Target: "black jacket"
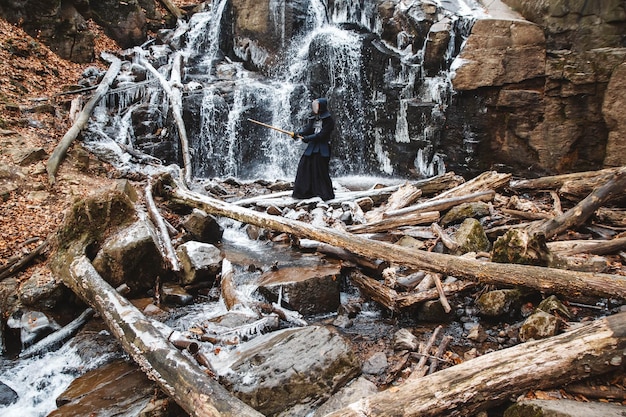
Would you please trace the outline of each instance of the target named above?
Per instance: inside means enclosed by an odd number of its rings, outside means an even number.
[[[330,135],[334,128],[335,123],[327,107],[327,100],[324,98],[318,98],[319,108],[318,114],[309,117],[306,127],[296,134],[303,137],[303,141],[308,144],[303,155],[309,156],[315,153],[319,153],[324,157],[330,157]]]

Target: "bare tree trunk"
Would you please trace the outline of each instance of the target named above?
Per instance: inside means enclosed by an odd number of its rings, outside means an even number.
[[[57,171],[61,162],[64,158],[68,149],[88,121],[91,113],[96,105],[108,90],[111,84],[117,75],[121,68],[121,60],[114,56],[109,54],[103,54],[103,58],[112,63],[107,72],[103,78],[95,92],[93,97],[87,102],[72,126],[57,145],[46,164],[46,170],[48,174],[48,179],[50,184],[54,184]]]
[[[160,0],[160,1],[167,9],[173,15],[178,19],[182,18],[183,14],[183,13],[180,8],[179,8],[170,0]]]
[[[183,162],[184,166],[183,171],[184,179],[188,185],[191,181],[191,159],[189,149],[189,144],[186,129],[182,115],[182,95],[180,91],[181,81],[181,71],[182,55],[178,53],[172,58],[173,64],[171,75],[171,81],[169,82],[148,62],[144,59],[140,57],[140,63],[146,67],[159,81],[170,100],[172,107],[172,112],[178,131],[181,144],[181,150],[183,157]]]
[[[86,257],[81,256],[71,263],[69,276],[64,277],[65,284],[97,311],[127,352],[149,377],[153,380],[187,412],[191,415],[200,417],[251,416],[263,416],[235,397],[216,381],[206,376],[198,366],[194,364],[166,340],[157,328],[135,307],[102,279]]]
[[[197,207],[211,214],[232,218],[245,223],[319,241],[343,248],[361,256],[412,266],[420,269],[496,285],[517,285],[560,294],[626,298],[626,278],[616,275],[568,271],[559,269],[513,264],[501,264],[407,248],[385,242],[374,241],[360,236],[325,227],[317,227],[301,222],[254,211],[195,193],[188,190],[182,185],[171,189],[170,198],[188,206]]]
[[[623,352],[626,345],[626,313],[622,313],[597,320],[590,324],[551,338],[529,342],[481,356],[421,378],[410,380],[403,384],[370,396],[326,416],[331,417],[418,416],[422,417],[437,416],[457,417],[473,415],[503,402],[510,397],[519,395],[530,389],[544,389],[619,369],[623,361]]]

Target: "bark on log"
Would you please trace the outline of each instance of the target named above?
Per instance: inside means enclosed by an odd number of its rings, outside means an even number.
[[[47,239],[31,252],[19,259],[17,259],[13,262],[9,262],[6,266],[0,269],[0,281],[13,275],[20,271],[39,255],[48,247],[49,243],[48,239]]]
[[[489,190],[497,190],[509,184],[511,176],[510,174],[503,174],[492,171],[488,171],[450,190],[438,194],[435,198],[439,200],[444,198],[459,197],[478,192]]]
[[[531,389],[544,389],[618,369],[623,366],[626,343],[626,313],[622,313],[600,319],[574,330],[546,339],[524,343],[511,348],[493,352],[378,393],[374,394],[326,416],[331,417],[418,416],[423,417],[446,416],[450,417],[474,415],[504,402],[509,398],[523,393]]]
[[[366,213],[365,217],[368,222],[373,222],[382,220],[384,213],[390,210],[398,210],[411,204],[415,201],[422,195],[422,191],[409,183],[405,183],[398,188],[389,198],[385,203],[374,209]]]
[[[239,221],[282,232],[319,241],[340,247],[365,257],[383,259],[393,263],[402,264],[423,270],[436,272],[461,278],[462,277],[488,284],[522,286],[536,289],[544,292],[576,296],[581,295],[626,299],[626,278],[617,275],[577,272],[542,267],[512,264],[501,264],[455,256],[407,248],[385,242],[375,241],[335,229],[324,227],[316,227],[302,222],[257,212],[192,192],[180,185],[170,189],[170,198],[177,200],[182,204],[199,208],[210,214],[232,218]]]
[[[69,276],[64,277],[66,285],[96,310],[127,352],[139,365],[149,378],[153,380],[187,412],[193,416],[215,417],[232,416],[254,416],[261,417],[262,415],[235,397],[217,382],[204,374],[201,369],[169,343],[143,314],[102,279],[86,257],[82,256],[72,262]]]
[[[47,336],[28,348],[19,353],[19,358],[22,359],[28,358],[60,348],[64,342],[74,335],[95,313],[94,309],[87,308],[81,315],[57,331]]]
[[[157,226],[158,234],[158,238],[163,255],[162,255],[167,261],[173,271],[177,272],[181,270],[181,265],[174,248],[170,239],[168,227],[163,218],[160,214],[153,198],[153,184],[151,179],[146,186],[145,193],[146,204],[150,217],[155,225]]]
[[[596,210],[616,195],[621,195],[626,187],[626,167],[615,172],[609,181],[600,187],[596,189],[584,199],[571,209],[567,211],[562,215],[549,220],[539,222],[531,226],[529,230],[530,233],[543,233],[547,240],[564,232],[568,229],[582,224],[593,215]]]
[[[165,6],[168,11],[178,19],[180,19],[183,17],[183,13],[181,9],[176,6],[171,0],[160,0],[161,3]]]
[[[389,262],[378,259],[373,260],[359,256],[342,248],[319,242],[306,239],[301,239],[298,243],[298,247],[308,250],[313,250],[326,255],[358,265],[360,267],[373,272],[377,276],[381,276],[383,270],[389,267]]]
[[[620,167],[608,168],[603,170],[582,172],[543,177],[535,179],[516,180],[510,182],[510,188],[517,191],[526,190],[556,190],[563,186],[566,182],[576,180],[587,179],[593,182],[598,178],[606,178],[606,175],[612,175],[620,169]]]
[[[77,118],[76,121],[66,133],[57,145],[46,164],[46,170],[48,174],[48,179],[50,184],[54,184],[57,171],[61,162],[65,156],[67,151],[72,143],[89,120],[90,115],[96,105],[108,90],[121,68],[121,60],[110,54],[102,54],[103,58],[110,62],[111,64],[107,72],[103,78],[95,92],[93,97],[87,102]]]
[[[428,212],[420,212],[412,213],[402,216],[395,216],[364,224],[349,226],[348,225],[347,230],[352,233],[377,233],[386,231],[403,226],[412,226],[420,224],[427,224],[435,222],[439,220],[440,216],[438,211],[430,211]]]
[[[432,211],[443,211],[464,203],[482,201],[492,201],[496,193],[492,190],[487,190],[456,197],[456,196],[445,198],[434,198],[424,202],[397,210],[392,210],[385,213],[383,217],[388,218],[405,215],[410,213]]]
[[[433,300],[440,298],[440,289],[420,290],[409,293],[399,293],[378,281],[368,277],[358,271],[352,271],[349,275],[350,282],[359,288],[361,292],[373,300],[389,309],[391,311],[396,312],[424,301]],[[478,285],[473,282],[467,282],[459,281],[451,284],[442,284],[441,292],[449,295]]]
[[[557,252],[562,255],[572,255],[582,253],[586,253],[598,255],[614,254],[622,250],[626,249],[626,237],[609,240],[579,240],[547,242],[548,249],[552,252]]]
[[[611,209],[603,208],[599,208],[595,214],[595,218],[604,223],[607,223],[613,226],[622,228],[626,227],[626,210],[622,209],[615,210]]]
[[[189,143],[185,126],[182,114],[182,94],[179,87],[181,85],[181,75],[182,55],[178,52],[173,58],[173,64],[169,83],[149,62],[142,58],[139,58],[140,63],[144,66],[157,78],[168,97],[172,106],[172,112],[178,131],[181,144],[181,151],[183,158],[183,172],[184,180],[188,185],[191,181],[191,159],[189,149]]]
[[[563,388],[564,391],[570,394],[581,395],[587,398],[596,399],[608,399],[620,401],[626,401],[626,389],[620,386],[594,385],[588,385],[581,383],[574,383],[576,384],[571,384]]]

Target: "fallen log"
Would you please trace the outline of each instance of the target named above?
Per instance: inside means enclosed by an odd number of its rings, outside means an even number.
[[[0,281],[13,275],[20,271],[25,267],[38,256],[47,248],[49,244],[49,240],[47,239],[31,252],[20,258],[9,262],[9,263],[2,268],[0,268]]]
[[[366,213],[365,217],[368,222],[373,222],[382,220],[385,212],[393,210],[398,210],[412,204],[415,201],[422,195],[422,191],[410,183],[405,183],[398,188],[395,192],[391,194],[387,201],[376,208]]]
[[[595,218],[604,223],[608,223],[615,227],[626,228],[626,210],[620,209],[615,210],[602,207],[597,210],[595,214]]]
[[[373,260],[356,255],[344,249],[319,242],[306,239],[302,239],[298,241],[298,247],[307,250],[313,250],[320,253],[331,256],[335,258],[350,262],[360,267],[373,272],[376,276],[381,276],[384,269],[389,268],[389,262],[378,259]]]
[[[447,198],[433,198],[427,201],[400,209],[396,210],[392,210],[384,213],[384,217],[388,218],[392,217],[405,215],[411,213],[433,211],[444,211],[461,204],[465,203],[481,201],[492,201],[496,193],[492,190],[487,190],[460,196],[454,196]]]
[[[442,326],[440,325],[434,329],[432,334],[428,341],[425,345],[421,346],[418,355],[420,355],[420,358],[413,371],[406,379],[407,382],[423,377],[427,373],[429,368],[425,366],[427,362],[430,357],[430,351],[435,342],[438,335],[442,328]]]
[[[184,15],[181,9],[176,6],[171,0],[160,0],[160,1],[172,15],[174,15],[177,19],[181,19]]]
[[[370,223],[348,226],[347,230],[352,233],[377,233],[386,231],[403,226],[412,226],[420,224],[427,224],[435,222],[439,220],[440,216],[438,211],[430,211],[428,212],[420,212],[410,213],[406,215],[384,218],[378,221],[374,221]]]
[[[498,405],[531,389],[545,389],[619,369],[623,365],[626,342],[626,312],[597,320],[574,330],[546,339],[524,343],[513,347],[490,353],[391,388],[364,398],[326,416],[331,417],[417,416],[424,417],[446,416],[452,417],[473,415]]]
[[[599,400],[604,399],[616,400],[621,402],[626,400],[626,389],[620,386],[604,385],[588,385],[581,383],[576,383],[565,386],[563,389],[567,393],[575,395],[581,395],[587,398],[595,399]]]
[[[210,214],[227,217],[249,224],[319,241],[343,248],[361,256],[386,260],[390,262],[462,278],[463,277],[483,283],[501,285],[523,286],[536,289],[547,293],[557,293],[572,296],[587,295],[622,299],[626,298],[626,278],[618,275],[566,271],[559,269],[525,265],[496,263],[413,249],[369,239],[327,227],[318,227],[298,221],[265,214],[231,204],[190,191],[180,184],[169,188],[169,198],[184,205],[199,208]],[[175,182],[176,178],[170,180]]]
[[[549,242],[547,243],[548,249],[552,252],[557,252],[563,255],[572,255],[582,253],[586,253],[600,255],[613,254],[626,249],[626,237],[609,240],[574,240]]]
[[[530,226],[529,233],[533,234],[540,233],[544,234],[547,240],[564,232],[568,229],[582,224],[593,215],[596,210],[616,195],[621,195],[626,187],[626,167],[614,172],[610,180],[603,185],[597,188],[584,199],[575,206],[561,215],[548,220],[538,222]]]
[[[182,113],[182,94],[179,87],[181,85],[181,75],[182,55],[178,52],[172,59],[173,62],[171,74],[171,81],[169,82],[148,62],[141,57],[141,51],[137,53],[140,63],[151,73],[157,78],[168,97],[172,106],[172,113],[178,130],[181,147],[181,151],[183,159],[183,177],[188,185],[191,181],[191,158],[189,150],[189,143],[185,125]]]
[[[150,218],[157,227],[158,232],[157,237],[160,244],[160,250],[161,248],[163,258],[167,260],[172,270],[173,271],[177,272],[181,270],[181,265],[169,236],[169,230],[165,221],[159,212],[153,198],[153,189],[152,191],[153,184],[150,179],[145,189],[145,199]]]
[[[393,289],[365,275],[358,271],[352,271],[349,275],[350,282],[360,289],[361,293],[387,308],[391,311],[396,312],[419,303],[430,300],[440,299],[440,294],[444,294],[449,295],[476,286],[476,283],[459,281],[447,284],[442,284],[440,288],[413,291],[409,293],[399,293]]]
[[[90,115],[96,105],[108,90],[111,84],[121,69],[121,60],[111,54],[103,53],[102,57],[111,63],[110,67],[101,81],[92,98],[87,102],[74,123],[57,145],[46,164],[46,170],[48,174],[48,179],[50,184],[54,184],[56,180],[55,177],[61,162],[65,156],[67,151],[72,143],[89,120]]]
[[[209,416],[213,417],[232,416],[263,416],[235,397],[217,382],[206,375],[184,355],[168,342],[157,328],[135,307],[112,287],[102,279],[85,256],[80,256],[71,263],[69,276],[64,277],[64,282],[80,297],[98,312],[111,331],[120,342],[125,350],[150,378],[156,382],[165,393],[171,397],[188,413],[193,416]]]
[[[455,197],[459,197],[478,192],[489,190],[497,190],[509,184],[511,176],[511,174],[503,174],[492,171],[487,171],[470,180],[451,189],[443,192],[434,197],[436,199],[441,199]]]
[[[21,352],[18,356],[21,359],[29,358],[38,355],[57,349],[62,346],[64,342],[74,335],[95,313],[94,309],[87,308],[83,313],[66,325],[57,331],[47,336]]]
[[[509,188],[516,191],[527,190],[556,190],[563,186],[566,182],[584,179],[590,180],[594,184],[597,178],[606,178],[606,175],[612,175],[620,169],[619,167],[594,171],[590,171],[542,177],[534,179],[514,180],[509,183]]]

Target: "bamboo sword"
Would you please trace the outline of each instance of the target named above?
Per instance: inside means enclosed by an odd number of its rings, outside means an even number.
[[[289,131],[260,122],[253,119],[248,118],[247,120],[254,123],[258,124],[267,128],[269,128],[288,135],[302,139],[302,136],[298,135],[295,134],[295,132]]]

